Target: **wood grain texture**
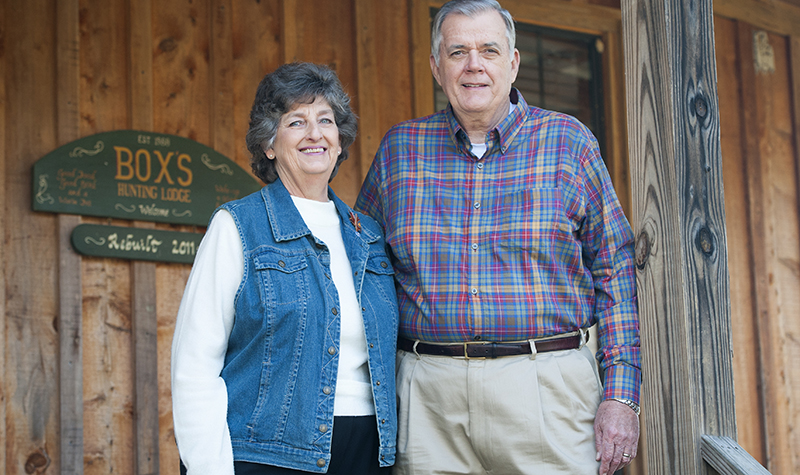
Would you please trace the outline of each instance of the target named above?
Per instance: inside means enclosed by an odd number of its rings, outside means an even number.
[[[6,251],[10,237],[10,224],[6,218],[6,213],[0,213],[0,266],[0,441],[7,441],[6,424],[7,414],[6,407],[8,399],[5,387],[6,369],[5,349],[9,346],[6,340],[6,284],[5,277],[8,258]],[[6,103],[7,99],[5,74],[0,74],[0,209],[6,210],[6,143]],[[0,2],[0,38],[6,38],[8,16],[6,12],[6,2]],[[3,442],[0,446],[0,470],[6,469],[7,451],[7,443]],[[0,71],[7,71],[8,67],[4,48],[0,53]]]
[[[767,475],[771,472],[768,471],[735,441],[728,437],[722,437],[706,435],[702,437],[701,446],[701,451],[705,460],[721,475]]]
[[[157,378],[158,374],[156,316],[156,264],[148,262],[132,262],[131,267],[131,323],[133,355],[134,396],[133,401],[133,428],[134,473],[141,475],[159,474],[159,418]],[[153,13],[150,2],[130,2],[130,35],[129,54],[131,65],[130,107],[131,127],[137,130],[154,130],[153,107],[155,103],[153,44]],[[152,223],[133,223],[137,227],[154,227]],[[168,133],[179,133],[167,129]]]
[[[84,436],[84,474],[89,475],[134,472],[134,433],[133,418],[134,378],[131,339],[130,262],[118,259],[102,259],[83,256],[82,260],[83,298]],[[80,17],[81,42],[80,47],[81,64],[80,137],[108,131],[131,128],[130,87],[132,80],[130,49],[131,36],[127,28],[130,10],[127,2],[110,2],[102,0],[83,0]],[[130,221],[82,217],[82,222],[130,226]],[[135,87],[148,89],[148,84],[137,83]]]
[[[629,1],[622,7],[628,102],[628,132],[632,182],[633,211],[632,220],[636,235],[640,318],[646,400],[644,406],[647,424],[648,442],[649,474],[706,473],[699,451],[699,440],[703,433],[736,437],[731,358],[731,338],[726,234],[722,182],[711,1]]]
[[[4,472],[10,474],[25,473],[26,465],[35,470],[59,473],[59,381],[57,320],[58,308],[58,235],[57,220],[52,214],[31,212],[31,167],[36,160],[54,148],[57,143],[55,22],[56,8],[54,2],[47,0],[21,1],[4,1],[4,61],[3,78],[7,90],[4,111],[6,115],[5,151],[7,158],[3,171],[5,200],[4,221],[10,225],[3,228],[5,294],[4,309],[5,340],[3,347],[5,363],[2,383],[5,396],[5,437],[3,441],[6,453]],[[7,41],[14,39],[13,48]]]
[[[411,63],[403,58],[410,59],[409,0],[386,0],[379,5],[369,0],[356,0],[356,29],[358,72],[359,157],[359,185],[368,172],[383,135],[395,124],[414,117],[412,110]],[[433,81],[428,70],[428,82]]]
[[[764,415],[762,411],[761,370],[760,348],[754,303],[753,263],[753,244],[750,233],[750,223],[744,137],[746,132],[745,127],[752,126],[740,112],[743,108],[741,91],[744,86],[739,72],[738,33],[736,21],[715,16],[715,38],[718,45],[728,44],[735,47],[716,49],[720,114],[721,146],[728,243],[728,262],[731,278],[731,321],[734,353],[733,357],[738,443],[759,461],[765,462]]]
[[[796,473],[800,468],[797,448],[800,444],[795,428],[800,420],[800,409],[796,395],[800,393],[800,369],[796,363],[800,357],[797,344],[800,324],[796,316],[800,310],[800,276],[797,270],[800,265],[799,227],[797,209],[798,191],[796,154],[794,148],[791,90],[787,58],[787,38],[771,34],[762,37],[762,45],[768,44],[775,60],[775,70],[757,72],[754,66],[754,35],[760,31],[741,21],[739,25],[740,74],[743,84],[744,118],[750,126],[744,130],[752,236],[754,253],[755,303],[762,372],[763,410],[766,422],[765,427],[766,467],[776,473]]]
[[[714,0],[714,12],[721,16],[745,21],[758,28],[766,30],[783,35],[800,35],[800,5],[796,3],[792,4],[778,0],[754,0],[750,1],[740,0]]]
[[[72,248],[70,241],[72,231],[81,221],[78,215],[58,215],[59,247],[59,352],[60,460],[61,474],[83,474],[84,443],[83,438],[83,372],[82,293],[81,258]],[[64,0],[56,3],[56,38],[57,42],[56,63],[57,80],[58,145],[66,144],[79,138],[79,101],[80,97],[79,74],[80,67],[79,54],[79,24],[77,0]]]

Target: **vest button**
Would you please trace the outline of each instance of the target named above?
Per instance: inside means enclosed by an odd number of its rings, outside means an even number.
[[[338,315],[338,312],[337,308],[333,307],[331,311],[332,311],[333,315]]]
[[[381,262],[380,264],[382,268],[387,268],[388,266],[389,265],[385,262]]]
[[[324,467],[326,464],[325,460],[321,458],[319,459],[318,459],[316,464],[317,464],[318,467]]]
[[[319,427],[320,432],[324,433],[327,432],[328,428],[329,427],[325,424],[321,424]]]
[[[323,391],[324,394],[327,395],[331,394],[332,390],[331,391],[331,387],[327,386],[325,386],[322,391]]]
[[[278,263],[279,266],[281,267],[285,267],[285,262],[281,260]]]
[[[334,347],[332,346],[327,349],[329,350],[327,350],[330,355],[334,355],[336,351]]]

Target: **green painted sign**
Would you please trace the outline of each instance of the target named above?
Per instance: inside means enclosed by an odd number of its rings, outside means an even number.
[[[90,256],[118,258],[133,260],[140,260],[183,263],[192,263],[204,233],[189,233],[148,229],[87,224],[81,224],[74,228],[71,238],[72,244],[76,251],[82,254]]]
[[[127,130],[120,130],[98,134],[80,139],[57,149],[38,160],[33,169],[33,210],[40,211],[206,226],[214,209],[226,202],[243,197],[260,189],[262,185],[234,162],[211,148],[189,139],[173,135]]]

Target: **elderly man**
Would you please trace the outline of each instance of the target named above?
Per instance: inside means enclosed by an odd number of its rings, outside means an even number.
[[[451,103],[443,112],[397,125],[385,135],[356,205],[384,225],[395,268],[400,310],[398,365],[399,434],[396,473],[523,474],[606,474],[628,465],[637,452],[640,375],[638,324],[631,229],[623,214],[593,135],[573,117],[529,106],[513,86],[520,60],[512,17],[495,0],[454,0],[444,5],[433,22],[431,70]],[[597,323],[600,349],[595,358],[585,345],[588,328]]]

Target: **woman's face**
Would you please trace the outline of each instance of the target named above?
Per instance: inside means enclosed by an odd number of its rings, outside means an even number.
[[[266,151],[267,157],[276,161],[276,170],[280,178],[291,194],[311,198],[308,194],[316,194],[321,184],[323,190],[327,190],[327,184],[336,163],[338,157],[342,150],[339,143],[339,133],[331,106],[323,97],[317,97],[311,104],[297,104],[288,112],[282,116],[272,147]]]

